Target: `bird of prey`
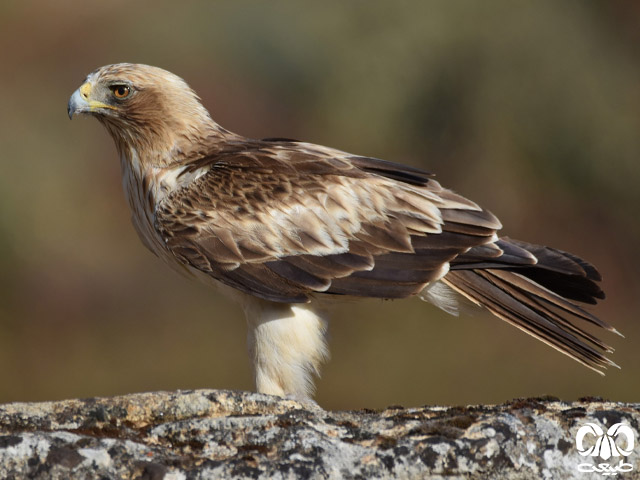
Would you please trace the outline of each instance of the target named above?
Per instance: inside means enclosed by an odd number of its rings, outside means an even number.
[[[216,123],[184,80],[166,70],[146,65],[124,63],[101,67],[90,74],[68,101],[69,118],[77,114],[95,116],[106,128],[116,144],[122,168],[123,185],[136,231],[147,248],[174,268],[217,287],[242,304],[249,326],[248,345],[258,392],[309,399],[313,392],[313,378],[328,355],[325,337],[327,325],[323,307],[343,297],[373,297],[387,300],[418,296],[453,314],[458,294],[595,371],[616,365],[604,355],[613,349],[583,328],[587,322],[617,333],[615,329],[584,309],[582,304],[594,304],[605,296],[598,283],[602,278],[593,265],[570,253],[497,235],[502,225],[492,213],[441,185],[428,173],[420,169],[300,141],[277,138],[255,140],[230,132]]]

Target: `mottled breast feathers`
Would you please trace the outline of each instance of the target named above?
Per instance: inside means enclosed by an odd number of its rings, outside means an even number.
[[[282,302],[306,302],[311,294],[320,293],[389,298],[402,298],[418,293],[428,283],[438,279],[448,271],[448,262],[473,247],[483,245],[500,255],[500,249],[491,243],[500,224],[494,216],[474,203],[442,187],[425,171],[376,159],[354,156],[324,147],[289,141],[257,141],[202,158],[183,167],[183,174],[197,173],[192,181],[167,196],[156,208],[155,225],[169,249],[180,261],[232,287],[268,300]]]

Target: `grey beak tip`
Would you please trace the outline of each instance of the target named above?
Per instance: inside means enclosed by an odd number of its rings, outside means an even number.
[[[78,91],[76,90],[71,96],[68,102],[67,108],[67,112],[70,119],[72,119],[74,115],[82,108],[81,101],[82,100]]]
[[[73,96],[69,101],[67,107],[67,113],[69,117],[69,119],[72,119],[74,114],[76,110],[76,106],[74,101],[73,100]]]

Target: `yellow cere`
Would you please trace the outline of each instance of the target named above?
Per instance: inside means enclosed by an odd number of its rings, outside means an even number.
[[[92,90],[92,86],[90,82],[85,82],[79,89],[81,95],[84,100],[86,100],[89,106],[92,111],[96,109],[102,108],[111,109],[116,109],[115,107],[96,100],[89,100],[89,96]]]
[[[79,89],[81,96],[86,100],[88,100],[89,94],[90,94],[92,89],[92,84],[91,86],[90,82],[85,82]]]

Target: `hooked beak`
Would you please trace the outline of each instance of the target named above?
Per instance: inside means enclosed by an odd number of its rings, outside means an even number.
[[[76,114],[93,113],[100,109],[110,109],[115,110],[115,107],[96,100],[91,100],[90,95],[92,90],[92,86],[90,82],[86,82],[71,95],[68,104],[68,113],[70,120]]]

